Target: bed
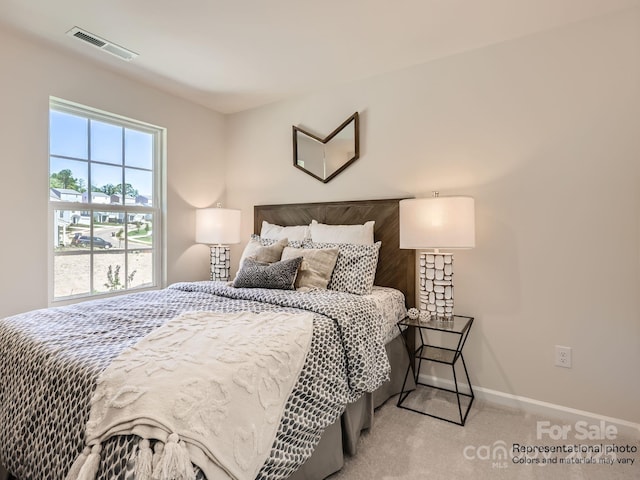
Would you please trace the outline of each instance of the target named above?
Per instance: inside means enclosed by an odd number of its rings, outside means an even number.
[[[346,225],[375,221],[375,240],[381,242],[373,291],[363,295],[340,292],[288,292],[258,288],[237,288],[218,282],[179,283],[160,291],[147,292],[14,316],[0,322],[0,370],[3,380],[0,386],[0,478],[8,473],[20,480],[31,478],[64,478],[71,465],[85,448],[85,428],[91,408],[91,395],[102,372],[123,352],[151,333],[189,312],[293,312],[308,311],[313,315],[313,335],[306,358],[285,406],[272,447],[255,478],[306,480],[322,479],[342,467],[343,452],[354,453],[359,431],[371,425],[374,408],[399,391],[400,372],[405,370],[408,359],[400,338],[393,338],[394,324],[404,313],[403,308],[384,306],[406,300],[407,306],[413,306],[415,257],[413,251],[398,249],[398,200],[387,200],[256,206],[254,213],[254,233],[260,233],[263,221],[282,226],[306,225],[315,220],[323,224]],[[132,479],[132,457],[140,447],[136,435],[115,435],[103,441],[97,479]],[[380,324],[381,310],[392,318]],[[206,478],[201,470],[196,478]]]

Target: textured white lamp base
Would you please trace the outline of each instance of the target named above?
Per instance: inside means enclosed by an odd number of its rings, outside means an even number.
[[[440,318],[452,318],[454,313],[453,272],[453,255],[450,253],[420,253],[420,285],[419,290],[420,310],[429,312],[433,316]]]
[[[230,248],[227,246],[211,246],[211,281],[228,281],[230,274]]]

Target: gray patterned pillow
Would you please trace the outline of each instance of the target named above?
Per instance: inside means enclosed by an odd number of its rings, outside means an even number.
[[[292,259],[270,263],[265,263],[257,261],[251,257],[247,257],[233,282],[233,286],[237,288],[265,288],[270,289],[293,290],[295,287],[295,282],[300,265],[302,261],[302,257],[297,257]]]
[[[377,266],[379,251],[381,244],[380,240],[373,245],[338,244],[330,243],[321,243],[309,242],[305,244],[305,248],[339,248],[339,253],[334,270],[327,288],[333,290],[361,295],[366,295],[370,294],[374,283]]]

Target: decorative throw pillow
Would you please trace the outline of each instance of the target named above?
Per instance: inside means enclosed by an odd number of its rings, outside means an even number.
[[[319,223],[313,220],[310,226],[311,238],[312,242],[321,243],[348,244],[367,245],[374,245],[374,221],[369,221],[361,225],[331,225]]]
[[[295,285],[296,289],[308,289],[315,288],[326,289],[335,266],[339,252],[339,248],[315,249],[310,249],[285,247],[282,254],[282,260],[293,258],[301,256],[303,259],[298,274]]]
[[[309,227],[308,225],[292,226],[281,226],[263,221],[261,227],[260,238],[267,239],[280,240],[284,238],[295,241],[303,241],[311,238]]]
[[[307,246],[311,248],[339,248],[339,253],[334,270],[327,288],[333,290],[362,295],[366,295],[370,294],[374,283],[380,246],[382,246],[380,241],[372,245],[360,245],[310,242]]]
[[[259,262],[250,257],[246,258],[232,285],[237,288],[261,288],[272,289],[293,290],[295,287],[295,282],[300,265],[302,261],[302,257],[297,257],[292,259],[270,263]]]
[[[270,245],[265,245],[260,241],[260,237],[252,235],[242,254],[239,264],[239,269],[241,269],[246,258],[251,257],[258,262],[269,263],[280,261],[283,249],[287,246],[288,242],[287,238],[276,241],[274,240]]]

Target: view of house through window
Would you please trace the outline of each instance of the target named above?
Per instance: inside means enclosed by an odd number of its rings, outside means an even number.
[[[161,204],[160,165],[163,129],[62,101],[53,98],[50,103],[49,174],[49,202],[52,218],[53,300],[159,286],[161,277]]]

